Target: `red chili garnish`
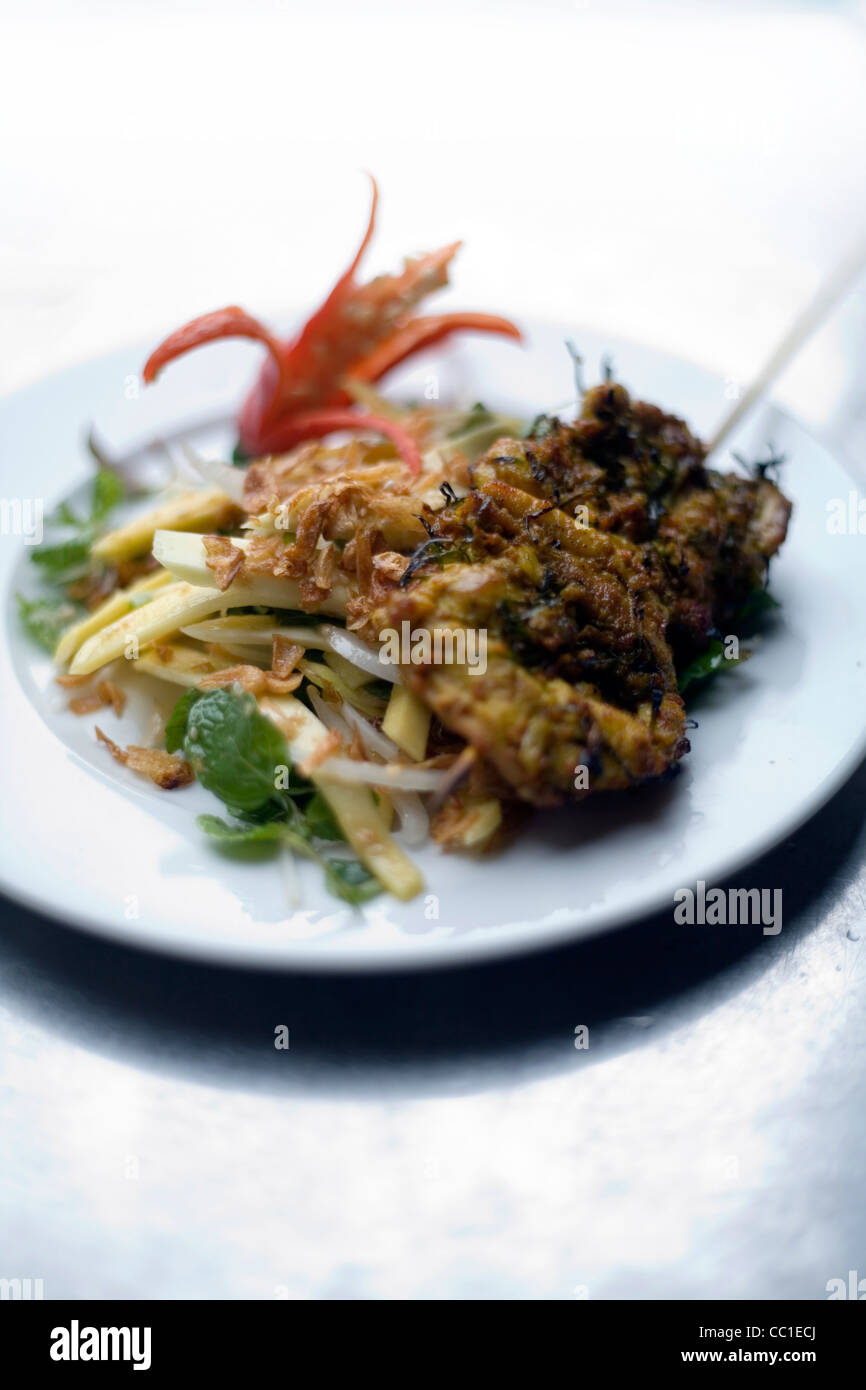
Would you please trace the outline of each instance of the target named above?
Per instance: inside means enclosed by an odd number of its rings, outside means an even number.
[[[201,316],[189,322],[168,336],[150,356],[145,364],[142,375],[145,383],[150,384],[167,363],[195,348],[208,343],[234,337],[248,338],[263,342],[268,348],[274,360],[280,363],[282,349],[279,341],[259,322],[238,306],[230,306]]]
[[[373,428],[391,438],[413,471],[421,470],[418,448],[405,430],[376,416],[348,414],[345,408],[352,402],[344,383],[353,380],[373,382],[414,353],[459,331],[495,332],[520,340],[520,332],[511,321],[488,314],[454,313],[411,319],[411,310],[427,294],[447,283],[448,266],[461,243],[457,242],[406,263],[400,275],[378,277],[363,286],[356,283],[356,271],[373,234],[378,200],[377,183],[371,178],[373,194],[368,225],[354,259],[322,304],[292,341],[284,342],[241,308],[233,306],[196,318],[170,335],[149,357],[142,376],[150,384],[166,364],[195,347],[225,338],[240,337],[263,342],[269,353],[254,387],[241,409],[238,422],[240,446],[250,457],[287,448],[321,429]]]
[[[296,444],[311,438],[319,438],[337,430],[368,430],[388,437],[413,474],[418,475],[422,469],[422,462],[418,446],[410,434],[398,423],[385,417],[337,408],[301,413],[282,419],[264,438],[264,453],[284,453]]]
[[[351,368],[350,379],[368,383],[375,382],[411,355],[440,341],[459,331],[469,331],[501,334],[519,341],[523,338],[520,329],[511,321],[502,317],[478,312],[454,312],[412,319]]]

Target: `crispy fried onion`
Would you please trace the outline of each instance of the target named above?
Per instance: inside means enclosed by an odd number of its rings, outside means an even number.
[[[327,447],[318,443],[302,444],[288,453],[256,460],[247,467],[244,483],[244,506],[251,515],[273,510],[310,485],[318,486],[338,476],[365,483],[380,489],[389,485],[402,491],[407,489],[411,478],[401,460],[382,458],[383,446],[353,437],[348,443],[335,447]]]
[[[214,575],[216,584],[220,591],[225,591],[237,577],[243,567],[245,558],[244,552],[233,544],[228,537],[207,534],[203,539],[206,565]]]
[[[117,762],[147,777],[163,790],[170,790],[185,786],[195,780],[191,765],[177,754],[171,754],[159,749],[131,745],[123,749],[96,727],[97,737],[107,748]]]
[[[95,689],[70,699],[67,707],[74,714],[80,716],[108,706],[112,707],[118,717],[122,716],[126,702],[126,695],[115,683],[107,679],[102,679],[97,685]],[[75,689],[90,683],[93,675],[76,676],[70,675],[56,676],[56,682],[66,689]]]
[[[283,680],[290,677],[298,663],[304,655],[304,647],[298,643],[291,642],[284,634],[274,633],[272,640],[272,650],[271,669],[273,676]]]
[[[288,541],[285,533],[252,533],[247,546],[244,570],[245,576],[265,575],[293,579],[298,583],[301,606],[314,611],[329,593],[340,575],[354,579],[352,586],[362,596],[372,593],[381,597],[397,584],[409,561],[394,549],[385,548],[385,535],[377,522],[356,519],[351,538],[334,540],[330,532],[334,505],[342,499],[331,497],[313,503],[299,519],[294,539]],[[415,535],[405,540],[405,548],[414,549]],[[404,538],[392,532],[392,538],[401,547],[404,543]],[[372,605],[366,603],[363,607],[363,617]]]
[[[418,495],[438,486],[445,476],[458,491],[469,486],[468,462],[457,450],[431,451],[425,458],[425,468],[418,476],[408,472],[402,460],[394,457],[391,443],[374,442],[355,437],[343,444],[328,447],[320,443],[303,443],[287,453],[257,459],[248,466],[244,480],[243,504],[250,516],[273,510],[281,503],[286,503],[310,486],[317,489],[339,479],[366,485],[380,495]],[[412,435],[421,451],[429,447],[432,434],[438,423],[437,413],[424,409],[401,416],[400,424]]]
[[[263,695],[277,695],[291,693],[301,684],[302,676],[297,672],[282,678],[274,673],[249,664],[239,664],[205,675],[198,683],[198,688],[205,690],[219,688],[237,684],[257,698]]]
[[[495,846],[501,838],[502,822],[502,810],[500,802],[494,798],[483,799],[471,796],[463,788],[449,797],[432,818],[430,830],[432,838],[442,849],[482,852]]]
[[[347,628],[358,633],[368,641],[377,642],[379,633],[377,625],[369,622],[370,617],[383,602],[387,595],[396,588],[409,563],[409,558],[391,551],[385,551],[374,555],[364,554],[358,581],[358,594],[350,597],[346,602]]]

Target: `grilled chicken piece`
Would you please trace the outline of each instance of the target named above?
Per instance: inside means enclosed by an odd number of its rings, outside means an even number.
[[[783,539],[791,506],[770,481],[719,474],[705,467],[703,447],[682,421],[630,398],[622,386],[606,384],[587,394],[581,416],[571,427],[544,419],[526,440],[502,439],[472,467],[470,495],[422,518],[430,535],[377,615],[379,626],[486,631],[487,665],[483,675],[459,665],[406,665],[403,679],[449,729],[466,738],[518,799],[545,806],[592,791],[620,789],[671,774],[687,749],[684,705],[677,691],[675,664],[705,645],[710,635],[765,578],[767,563]]]
[[[570,426],[552,417],[539,417],[526,440],[500,440],[470,468],[471,485],[481,488],[492,478],[512,485],[540,499],[548,499],[583,522],[603,530],[612,530],[638,543],[652,536],[656,519],[672,489],[703,473],[704,447],[683,422],[653,406],[631,400],[624,386],[605,383],[586,393],[580,417]]]
[[[586,767],[592,789],[618,789],[665,774],[688,748],[683,704],[678,694],[670,650],[663,634],[668,614],[649,584],[639,549],[618,537],[582,527],[557,508],[539,511],[536,500],[515,488],[492,480],[454,509],[451,524],[458,530],[472,529],[472,540],[458,542],[472,557],[430,570],[394,592],[387,606],[390,627],[408,620],[411,628],[486,631],[486,670],[480,675],[458,665],[405,666],[404,679],[448,728],[460,734],[484,756],[517,797],[539,805],[554,804],[580,791],[574,786],[578,767]]]
[[[604,383],[586,393],[580,418],[569,426],[545,417],[535,423],[534,438],[500,441],[470,469],[472,485],[482,490],[490,479],[507,482],[540,499],[546,499],[592,527],[618,534],[642,546],[657,590],[671,610],[670,636],[678,663],[704,647],[710,631],[725,627],[748,595],[765,583],[768,562],[784,541],[792,505],[769,479],[720,473],[705,466],[705,449],[683,421],[647,403],[632,401],[624,386]]]
[[[668,509],[659,517],[655,539],[645,548],[661,566],[659,590],[670,610],[668,633],[678,664],[704,648],[713,631],[726,631],[746,598],[765,584],[769,562],[785,538],[792,505],[770,480],[704,470],[704,480],[693,478],[670,496]]]

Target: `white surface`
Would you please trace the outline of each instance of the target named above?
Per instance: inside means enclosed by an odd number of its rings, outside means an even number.
[[[762,938],[749,928],[676,927],[668,915],[563,952],[465,971],[345,981],[205,969],[114,948],[21,913],[8,912],[0,938],[0,1118],[4,1147],[0,1203],[3,1273],[45,1279],[45,1298],[453,1299],[826,1298],[826,1281],[863,1267],[866,1057],[863,773],[813,822],[750,873],[747,882],[784,893],[786,919],[780,937]],[[290,1028],[290,1050],[274,1051],[274,1028]],[[589,1025],[589,1050],[573,1047],[577,1025]]]
[[[747,883],[784,890],[785,928],[777,939],[647,921],[556,955],[398,980],[246,977],[123,952],[4,904],[0,949],[0,1131],[3,1137],[0,1276],[44,1277],[46,1297],[289,1298],[824,1298],[827,1279],[864,1269],[866,864],[863,772],[817,817],[748,874]],[[512,304],[617,330],[743,380],[862,219],[864,150],[863,6],[619,5],[613,0],[369,5],[346,27],[330,5],[153,1],[1,2],[5,64],[0,96],[0,390],[128,343],[154,340],[185,315],[236,299],[265,315],[324,290],[356,239],[367,195],[358,168],[373,167],[383,183],[382,231],[369,264],[387,269],[405,250],[464,235],[454,302],[486,309]],[[783,382],[783,397],[863,467],[866,313],[862,286]],[[573,1027],[591,1024],[590,1051],[573,1050]],[[291,1027],[291,1051],[274,1053],[273,1028]],[[16,461],[0,456],[4,493]],[[46,796],[29,782],[16,796]]]
[[[138,741],[150,723],[147,702],[131,701],[123,720],[72,716],[54,684],[50,662],[19,629],[9,591],[32,586],[28,547],[6,545],[0,557],[0,591],[5,601],[11,662],[0,679],[0,697],[6,716],[0,731],[0,756],[13,786],[51,787],[51,796],[9,800],[0,807],[0,886],[43,911],[126,941],[215,960],[342,970],[457,964],[585,936],[673,902],[676,889],[720,879],[777,842],[835,791],[866,750],[866,613],[866,551],[862,535],[832,535],[826,526],[831,498],[846,499],[853,485],[831,457],[793,422],[769,408],[737,442],[751,455],[769,438],[790,457],[782,481],[796,503],[791,533],[773,568],[773,591],[783,607],[752,661],[716,685],[693,709],[700,721],[682,776],[662,789],[593,801],[540,818],[494,859],[444,855],[434,846],[412,852],[427,881],[424,895],[404,904],[384,894],[358,910],[334,903],[314,866],[302,864],[303,904],[291,912],[277,861],[239,862],[215,851],[195,825],[195,814],[222,809],[200,786],[166,794],[114,763],[92,733],[96,721],[121,743]],[[194,353],[174,381],[128,403],[117,393],[130,365],[114,358],[30,389],[0,408],[1,441],[49,512],[83,470],[74,442],[88,419],[152,438],[174,414],[180,388],[198,402],[212,397],[232,351]],[[569,393],[570,364],[561,344],[573,327],[529,322],[527,348],[479,340],[452,351],[439,366],[443,398],[481,399],[529,418]],[[704,433],[724,398],[723,385],[700,371],[624,343],[577,331],[589,367],[607,348],[634,394],[675,407]],[[250,357],[243,348],[231,354],[243,369]]]
[[[827,268],[866,224],[866,110],[862,7],[850,5],[637,4],[611,0],[448,0],[436,5],[341,0],[312,7],[299,0],[80,1],[72,8],[61,0],[1,1],[7,62],[0,97],[0,186],[0,299],[5,345],[0,353],[0,391],[122,344],[153,339],[195,313],[235,301],[265,316],[324,292],[358,239],[368,193],[359,170],[376,171],[383,193],[380,232],[369,265],[389,269],[407,251],[465,238],[456,269],[457,298],[469,307],[503,307],[591,324],[675,352],[741,382],[753,372]],[[865,433],[855,367],[866,341],[863,285],[783,382],[783,400],[812,423],[837,425],[853,414]]]

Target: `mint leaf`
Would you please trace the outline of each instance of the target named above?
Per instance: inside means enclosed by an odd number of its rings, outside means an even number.
[[[326,861],[325,868],[326,883],[330,891],[336,896],[356,906],[381,893],[381,886],[376,878],[370,875],[363,865],[357,860],[340,860],[332,859]]]
[[[702,682],[721,671],[733,668],[747,658],[748,653],[742,653],[736,658],[725,657],[724,643],[721,639],[715,638],[709,642],[707,649],[696,657],[678,677],[678,690],[681,695],[691,685]]]
[[[53,653],[63,632],[80,615],[81,609],[64,598],[41,598],[29,600],[20,594],[16,594],[19,617],[30,637],[46,650]]]
[[[40,569],[50,584],[61,587],[89,574],[98,577],[105,567],[91,555],[91,548],[102,523],[124,495],[124,485],[116,474],[103,468],[95,475],[91,490],[90,516],[86,518],[79,517],[66,500],[60,504],[51,518],[53,524],[73,533],[63,539],[34,549],[30,558]]]
[[[276,767],[290,767],[288,746],[280,731],[259,711],[254,697],[237,687],[210,690],[190,689],[178,700],[167,723],[165,739],[169,753],[182,749],[202,785],[214,793],[241,824],[233,825],[212,814],[199,817],[198,825],[223,848],[232,850],[283,844],[321,865],[329,892],[356,906],[380,892],[380,884],[358,860],[331,860],[314,848],[312,837],[334,840],[344,838],[325,798],[290,770],[287,787],[274,787]],[[295,802],[309,796],[306,813]]]
[[[253,696],[236,687],[197,692],[200,697],[189,705],[183,746],[185,755],[200,782],[222,800],[228,809],[239,817],[285,813],[289,804],[288,789],[276,789],[275,784],[276,768],[289,765],[289,753],[284,737],[270,720],[260,713]]]
[[[173,753],[182,750],[186,734],[188,714],[192,706],[205,693],[195,688],[189,688],[177,701],[167,722],[165,732],[165,745],[168,752]]]
[[[54,524],[65,526],[76,529],[83,525],[81,520],[72,510],[68,502],[63,501],[57,508],[49,520]]]
[[[80,576],[90,566],[90,537],[83,537],[64,541],[54,545],[42,545],[32,550],[31,559],[54,583],[64,581]]]
[[[240,824],[232,825],[217,816],[206,814],[197,817],[198,826],[213,839],[227,847],[236,848],[285,843],[285,825],[277,821],[269,821],[257,824]]]
[[[334,841],[340,841],[345,838],[329,804],[321,792],[316,791],[310,799],[305,812],[307,828],[312,835],[320,839]]]
[[[739,665],[752,654],[748,651],[743,651],[735,658],[725,656],[723,639],[717,637],[711,639],[705,651],[699,654],[678,676],[678,690],[681,695],[689,686],[703,682],[710,677]],[[752,591],[734,615],[733,626],[739,630],[750,626],[764,613],[782,606],[766,589],[760,588]]]
[[[125,490],[122,480],[115,472],[103,468],[98,471],[93,480],[91,502],[91,523],[96,524],[104,520],[123,498],[125,494]]]
[[[223,849],[229,852],[262,849],[286,845],[323,867],[327,889],[342,900],[358,906],[382,891],[378,881],[356,860],[330,860],[316,851],[307,840],[305,834],[291,829],[286,822],[273,820],[257,824],[246,823],[233,825],[214,815],[200,815],[197,824]]]
[[[302,821],[299,830],[286,829],[285,834],[286,843],[297,852],[319,864],[324,871],[326,888],[335,896],[357,906],[375,896],[382,891],[379,883],[357,859],[342,860],[332,859],[317,850],[309,843],[306,824]]]

